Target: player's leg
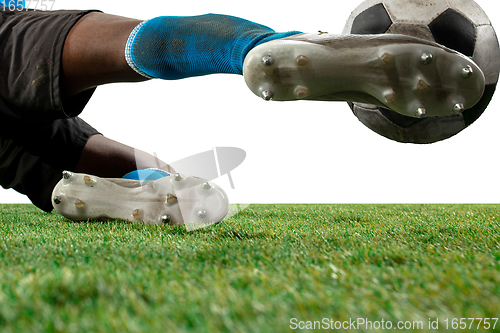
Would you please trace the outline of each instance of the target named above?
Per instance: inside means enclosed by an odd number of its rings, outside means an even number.
[[[130,68],[125,59],[125,48],[127,40],[131,32],[141,21],[97,12],[92,12],[79,19],[69,32],[64,44],[62,58],[64,91],[68,97],[103,84],[118,82],[139,82],[148,79],[138,74]]]
[[[165,162],[150,154],[108,138],[102,135],[98,134],[89,138],[82,152],[76,167],[70,171],[95,175],[100,177],[115,178],[121,177],[132,171],[134,171],[138,168],[153,168],[163,170],[171,174],[175,173],[175,170]]]
[[[117,82],[137,82],[149,78],[176,79],[216,73],[231,73],[242,74],[243,61],[248,51],[258,44],[292,35],[299,32],[277,33],[268,27],[235,17],[213,14],[189,17],[161,17],[146,21],[142,21],[100,13],[90,13],[81,18],[69,33],[64,47],[63,60],[65,91],[70,96],[102,84]],[[128,63],[125,55],[126,47]]]

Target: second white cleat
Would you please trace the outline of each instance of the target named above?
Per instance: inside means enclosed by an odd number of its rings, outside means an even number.
[[[151,181],[141,181],[113,178],[100,178],[95,176],[65,171],[61,180],[53,190],[52,200],[55,210],[62,215],[74,221],[79,221],[93,219],[121,219],[131,221],[139,221],[150,224],[185,225],[188,232],[197,229],[222,221],[229,211],[229,202],[226,194],[222,188],[201,178],[188,177],[178,174]]]

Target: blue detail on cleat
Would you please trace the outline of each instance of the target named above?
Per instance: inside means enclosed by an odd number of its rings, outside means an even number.
[[[141,181],[148,181],[157,180],[171,175],[167,172],[159,169],[147,169],[145,170],[136,170],[128,173],[124,176],[121,178],[126,179]]]
[[[284,33],[277,33],[268,27],[236,17],[214,14],[187,17],[181,16],[167,16],[154,18],[143,22],[134,29],[128,40],[125,52],[126,59],[131,68],[143,76],[150,78],[158,78],[171,80],[217,73],[242,74],[243,68],[243,63],[247,53],[255,46],[272,40],[284,38],[301,32],[295,31]]]

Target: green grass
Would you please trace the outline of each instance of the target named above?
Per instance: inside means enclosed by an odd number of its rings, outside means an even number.
[[[290,318],[300,321],[320,321],[324,318],[345,321],[367,318],[373,321],[423,321],[427,332],[429,319],[439,318],[440,331],[446,331],[444,320],[456,318],[500,318],[500,205],[252,205],[242,213],[219,225],[188,233],[181,227],[150,226],[120,222],[73,223],[56,214],[46,214],[29,205],[0,205],[0,332],[218,332],[290,332]],[[494,330],[500,331],[500,322]]]

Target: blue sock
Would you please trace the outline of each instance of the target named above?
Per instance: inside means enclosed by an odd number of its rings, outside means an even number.
[[[188,17],[172,16],[159,17],[143,22],[134,29],[129,38],[126,49],[126,59],[130,66],[138,73],[149,78],[158,78],[171,80],[217,73],[225,73],[242,74],[244,60],[247,53],[254,47],[262,43],[300,33],[296,31],[284,33],[277,33],[268,27],[235,17],[215,14]]]

